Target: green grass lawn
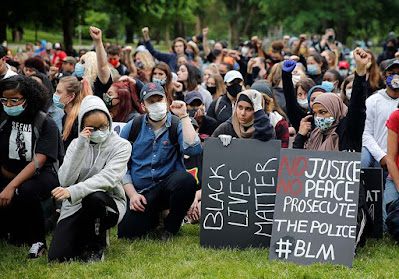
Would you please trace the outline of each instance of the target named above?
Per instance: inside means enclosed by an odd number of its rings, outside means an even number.
[[[354,262],[353,268],[338,266],[317,264],[310,266],[298,266],[293,264],[273,261],[268,261],[269,249],[223,250],[204,249],[199,244],[199,226],[186,224],[182,229],[179,235],[170,242],[165,243],[158,240],[148,239],[133,241],[118,240],[116,236],[116,228],[111,231],[111,246],[107,248],[104,262],[87,264],[79,262],[56,264],[47,264],[47,254],[38,260],[31,260],[25,259],[30,247],[18,248],[0,241],[0,278],[58,278],[198,278],[341,278],[399,278],[399,270],[397,266],[399,258],[399,247],[389,237],[379,241],[369,240],[365,247],[359,251]]]

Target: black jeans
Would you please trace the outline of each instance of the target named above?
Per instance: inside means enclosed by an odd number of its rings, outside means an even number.
[[[74,214],[58,222],[50,247],[48,255],[48,260],[61,262],[80,257],[86,251],[97,251],[106,247],[106,231],[117,224],[119,216],[118,208],[114,200],[106,193],[99,191],[86,196],[82,201],[82,208]]]
[[[34,176],[20,185],[16,191],[10,205],[6,207],[0,207],[0,235],[4,235],[10,233],[10,239],[13,244],[26,244],[30,245],[36,242],[42,242],[46,244],[45,235],[45,219],[42,208],[41,201],[45,200],[51,197],[51,191],[55,188],[59,186],[59,184],[56,172],[50,167],[41,169],[40,174]],[[0,174],[0,191],[2,191],[8,184],[11,181]]]
[[[194,199],[196,190],[196,181],[192,175],[184,171],[178,171],[173,173],[160,182],[157,186],[151,189],[143,194],[147,201],[144,212],[129,210],[129,200],[126,214],[118,227],[118,237],[131,239],[144,236],[150,231],[151,227],[154,223],[154,220],[158,218],[160,212],[165,209],[169,209],[170,211],[165,221],[165,230],[175,235],[179,231],[182,221]]]

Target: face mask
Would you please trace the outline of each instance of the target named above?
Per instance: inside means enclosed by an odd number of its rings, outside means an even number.
[[[3,42],[2,45],[3,47],[7,47],[7,43],[5,42]]]
[[[277,64],[281,62],[281,60],[277,59],[276,60],[272,59],[271,60],[273,64]]]
[[[248,47],[242,47],[241,51],[242,55],[242,56],[246,56],[248,52],[249,48],[248,50]]]
[[[306,99],[301,99],[297,98],[297,101],[300,106],[305,109],[309,108],[308,107],[308,100]]]
[[[60,100],[60,96],[56,95],[57,94],[53,94],[53,102],[56,107],[63,109],[65,108],[65,104],[61,103]]]
[[[351,99],[352,89],[353,88],[346,90],[346,96],[348,99],[349,101]]]
[[[397,51],[397,48],[393,46],[388,46],[387,49],[387,51],[392,53]]]
[[[220,74],[223,80],[224,80],[224,78],[226,74]]]
[[[208,87],[208,85],[206,89],[212,94],[210,95],[214,95],[216,92],[216,86],[214,87]]]
[[[388,76],[386,80],[387,85],[392,89],[395,90],[399,90],[399,74],[395,74]]]
[[[342,76],[340,77],[346,77],[347,76],[349,71],[346,69],[342,69],[338,71],[340,72],[338,73]]]
[[[308,65],[307,68],[308,72],[310,75],[314,75],[318,73],[319,70],[317,65]]]
[[[13,116],[18,116],[26,109],[22,106],[24,105],[26,101],[23,102],[23,103],[17,106],[8,107],[4,105],[3,106],[3,110],[8,114],[6,115]]]
[[[326,131],[331,128],[335,120],[334,121],[334,117],[325,117],[327,118],[321,117],[315,117],[314,120],[316,127],[320,129],[322,131]]]
[[[335,88],[335,86],[333,82],[325,81],[323,81],[322,84],[323,87],[325,88],[326,92],[332,92]]]
[[[372,63],[371,61],[367,63],[366,68],[369,69],[371,67]]]
[[[83,77],[84,75],[84,71],[85,67],[80,63],[76,63],[78,64],[75,64],[75,73],[77,77]]]
[[[141,62],[135,62],[135,66],[140,69],[142,69],[144,66],[145,65]]]
[[[162,86],[166,84],[166,80],[167,80],[166,78],[162,79],[157,78],[153,78],[152,82],[153,80],[153,82],[158,84]]]
[[[108,62],[115,68],[118,66],[116,65],[120,62],[117,60],[108,60]]]
[[[300,74],[293,74],[292,76],[292,80],[294,87],[297,83],[301,78]]]
[[[107,138],[109,134],[109,130],[108,129],[104,131],[102,131],[98,130],[91,133],[90,140],[91,141],[95,143],[100,143],[104,142]]]
[[[194,116],[198,110],[199,109],[193,109],[191,110],[187,110],[187,112],[189,115],[189,117],[194,117]]]
[[[331,34],[328,38],[329,43],[330,42],[334,42],[335,41],[335,37],[332,35]]]
[[[160,121],[165,118],[167,111],[166,103],[161,102],[157,102],[148,106],[147,107],[149,113],[148,114],[149,118],[153,121],[156,122]]]
[[[113,98],[109,96],[105,93],[103,95],[103,99],[105,104],[108,109],[109,109],[117,105],[119,104],[117,104],[113,105],[112,102],[114,98]]]
[[[222,52],[222,51],[218,49],[214,49],[213,52],[214,55],[217,56],[221,54]]]
[[[242,88],[240,84],[236,83],[233,84],[229,86],[227,86],[227,90],[230,95],[234,98],[237,97],[238,93],[240,93],[242,90]]]

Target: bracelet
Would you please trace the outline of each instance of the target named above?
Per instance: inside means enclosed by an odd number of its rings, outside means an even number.
[[[180,121],[181,120],[185,118],[189,117],[189,114],[185,114],[185,115],[179,117]]]

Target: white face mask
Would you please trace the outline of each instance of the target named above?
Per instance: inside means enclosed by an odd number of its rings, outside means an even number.
[[[349,101],[351,99],[352,89],[351,87],[351,89],[347,89],[346,92],[346,96],[348,99]]]
[[[299,74],[292,74],[292,81],[294,86],[295,86],[297,82],[301,79],[301,75]]]
[[[300,106],[305,109],[308,109],[308,100],[306,99],[301,99],[297,98],[297,101]]]
[[[147,107],[148,111],[149,111],[148,115],[151,120],[155,122],[161,121],[166,116],[167,110],[167,104],[164,102],[157,102],[148,106]]]
[[[109,129],[102,131],[98,130],[91,133],[90,140],[91,141],[95,143],[100,143],[104,142],[107,138],[109,134]]]

